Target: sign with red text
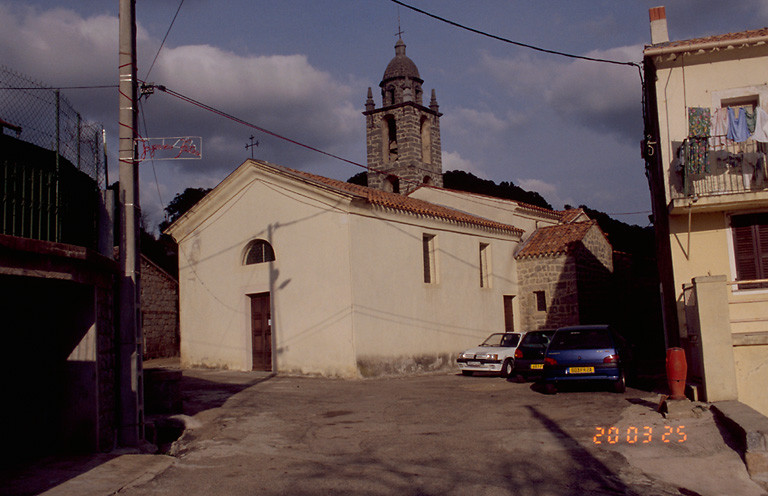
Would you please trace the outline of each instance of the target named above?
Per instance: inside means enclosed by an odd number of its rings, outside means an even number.
[[[148,159],[161,160],[202,159],[202,137],[193,137],[187,136],[185,137],[147,138],[138,138],[136,141],[139,161],[150,160]]]

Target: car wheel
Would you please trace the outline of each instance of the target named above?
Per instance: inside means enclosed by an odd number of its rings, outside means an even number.
[[[620,374],[619,379],[616,380],[613,384],[613,388],[614,392],[619,393],[624,393],[626,390],[626,378],[624,373],[623,370]]]
[[[502,367],[501,373],[502,377],[506,378],[510,376],[512,373],[514,368],[513,363],[511,359],[506,359],[503,364]]]
[[[556,384],[551,382],[547,382],[544,386],[544,390],[546,394],[556,394],[557,392],[557,388]]]
[[[462,374],[465,376],[471,376],[473,375],[473,371],[466,370],[462,370]]]

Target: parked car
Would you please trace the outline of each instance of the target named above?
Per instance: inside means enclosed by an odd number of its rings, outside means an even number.
[[[540,377],[543,372],[543,367],[546,350],[555,332],[554,330],[539,330],[535,331],[530,331],[525,334],[517,348],[514,355],[514,365],[512,375],[521,380],[525,380],[535,377]]]
[[[614,391],[624,393],[626,386],[626,363],[624,359],[626,351],[623,341],[611,327],[606,325],[579,326],[564,327],[557,330],[548,346],[544,360],[543,379],[545,390],[550,393],[556,392],[559,384],[565,383],[594,381],[605,382],[611,385]]]
[[[471,375],[476,372],[500,373],[504,378],[512,374],[515,351],[520,341],[521,333],[511,332],[507,333],[493,333],[481,344],[477,347],[466,350],[458,355],[457,362],[463,375]]]

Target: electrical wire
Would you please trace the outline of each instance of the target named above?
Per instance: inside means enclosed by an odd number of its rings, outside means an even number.
[[[459,28],[484,36],[521,47],[544,53],[582,60],[619,65],[638,67],[639,68],[640,64],[633,62],[627,62],[572,54],[555,50],[547,49],[524,43],[515,41],[479,30],[439,16],[407,4],[399,0],[389,0],[394,3],[424,15]]]
[[[87,89],[114,89],[119,88],[119,85],[88,85],[84,86],[70,86],[48,87],[0,87],[0,90],[64,90]]]
[[[181,8],[185,0],[181,0],[174,16],[165,35],[151,64],[146,74],[145,78],[148,79],[151,72],[159,55],[170,32],[173,26]]]
[[[199,101],[175,91],[163,85],[156,85],[140,82],[156,88],[165,93],[176,98],[242,125],[246,126],[279,139],[341,161],[367,170],[368,171],[387,176],[393,175],[403,182],[409,182],[415,184],[421,184],[420,182],[400,177],[390,172],[377,170],[364,165],[298,141],[281,135],[235,116]],[[420,169],[429,172],[433,172],[426,169]]]
[[[166,206],[163,201],[159,185],[159,181],[157,175],[154,158],[150,155],[150,162],[152,166],[152,170],[154,175],[157,192],[159,201],[164,213],[164,220],[168,220],[168,214],[167,216]],[[149,134],[144,111],[144,107],[139,100],[139,111],[141,116],[145,134],[145,136],[149,136]]]

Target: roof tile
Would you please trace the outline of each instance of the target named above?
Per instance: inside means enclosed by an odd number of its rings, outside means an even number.
[[[387,192],[363,186],[345,182],[278,165],[255,161],[276,169],[290,175],[296,176],[313,183],[320,184],[343,193],[352,195],[365,200],[370,204],[393,209],[413,214],[429,216],[460,223],[465,223],[481,227],[509,232],[521,235],[523,230],[511,225],[497,222],[424,201],[399,194]]]
[[[593,226],[597,225],[597,221],[591,220],[584,222],[577,222],[545,227],[537,229],[529,238],[521,250],[517,253],[516,258],[522,258],[557,255],[567,253],[574,243],[583,240],[587,233]]]

